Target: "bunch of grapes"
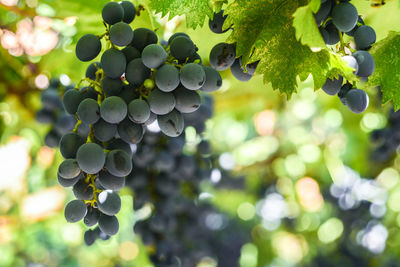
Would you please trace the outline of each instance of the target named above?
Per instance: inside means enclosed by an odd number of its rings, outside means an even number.
[[[60,98],[65,92],[73,88],[72,86],[63,86],[58,78],[53,78],[50,82],[48,87],[41,92],[41,99],[42,107],[36,114],[36,120],[40,123],[47,124],[51,124],[51,129],[46,135],[44,140],[46,145],[50,147],[57,147],[62,136],[72,130],[77,122],[75,117],[65,112],[65,111]],[[87,133],[87,128],[79,127],[79,132],[83,134]]]
[[[259,61],[254,62],[243,66],[241,61],[241,57],[236,58],[235,44],[219,43],[211,50],[209,59],[212,67],[218,71],[222,71],[230,68],[232,74],[237,80],[242,81],[246,81],[250,80],[253,76],[256,70]],[[224,30],[223,29],[223,25],[227,17],[228,16],[223,14],[224,10],[219,11],[221,12],[214,13],[213,18],[209,20],[209,27],[212,32],[219,34],[224,33],[232,28],[230,27]]]
[[[388,124],[385,128],[376,130],[373,131],[370,138],[373,142],[375,146],[373,150],[371,155],[371,159],[375,162],[379,162],[383,163],[389,161],[395,155],[397,150],[400,145],[400,111],[395,112],[392,108],[389,113],[388,120]]]
[[[186,33],[177,33],[172,35],[164,46],[160,45],[156,33],[146,28],[131,29],[130,24],[136,16],[136,8],[130,1],[108,2],[103,8],[102,17],[107,31],[101,35],[87,34],[81,37],[76,46],[76,57],[83,62],[94,60],[102,51],[101,39],[105,39],[108,48],[102,53],[100,62],[92,62],[87,69],[85,78],[80,81],[75,88],[66,92],[63,97],[63,102],[66,112],[77,117],[77,123],[72,131],[64,135],[60,141],[60,151],[65,159],[59,167],[58,178],[61,185],[72,188],[76,199],[68,203],[65,209],[65,217],[68,222],[77,222],[83,219],[88,228],[98,225],[95,229],[85,232],[85,241],[89,246],[98,238],[106,239],[119,232],[119,223],[116,215],[121,209],[121,200],[117,192],[125,186],[125,177],[130,177],[140,170],[132,159],[132,148],[141,142],[149,125],[157,124],[162,133],[170,137],[180,136],[184,129],[184,114],[192,113],[201,107],[201,97],[198,91],[215,91],[221,87],[222,81],[220,74],[215,70],[202,64],[195,45]],[[78,131],[81,125],[88,125],[89,131],[84,137]],[[161,152],[161,159],[168,163],[171,159]],[[83,83],[89,84],[82,88]]]
[[[354,69],[354,74],[362,79],[366,79],[374,72],[375,64],[372,55],[367,51],[376,40],[376,35],[374,30],[370,26],[364,25],[364,21],[359,15],[357,9],[347,0],[336,1],[332,0],[321,0],[321,5],[319,10],[314,16],[322,37],[327,45],[335,45],[340,42],[340,50],[343,55],[342,59],[347,62],[350,67]],[[344,78],[340,76],[336,79],[328,79],[322,88],[328,95],[338,95],[342,103],[348,107],[353,113],[362,113],[368,107],[369,99],[365,91],[354,88],[354,85],[349,82],[343,84]],[[354,38],[355,49],[344,43],[344,34]]]

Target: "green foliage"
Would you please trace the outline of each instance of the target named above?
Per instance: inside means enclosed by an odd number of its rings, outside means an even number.
[[[213,15],[213,11],[210,4],[208,0],[150,0],[150,7],[156,11],[156,13],[161,13],[163,17],[169,14],[169,19],[179,15],[186,15],[186,19],[187,27],[195,29],[199,26],[203,26],[206,16],[211,18]]]
[[[380,86],[383,93],[382,99],[383,103],[385,103],[391,100],[396,111],[400,108],[400,95],[399,91],[400,85],[400,33],[391,31],[387,37],[374,45],[370,52],[373,56],[375,61],[375,70],[374,74],[370,77],[369,84],[376,86]]]

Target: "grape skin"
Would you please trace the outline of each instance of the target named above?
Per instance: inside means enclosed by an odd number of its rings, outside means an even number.
[[[140,86],[150,75],[151,74],[151,70],[144,65],[142,60],[141,58],[137,58],[128,63],[126,70],[125,78],[129,81],[128,82],[136,86]]]
[[[101,119],[93,125],[93,132],[96,139],[102,142],[106,142],[111,140],[115,135],[117,131],[117,125],[108,123],[102,119]]]
[[[356,49],[361,50],[366,50],[370,48],[372,44],[376,43],[376,34],[373,28],[365,25],[360,27],[355,31],[354,36],[354,40],[356,45]]]
[[[105,22],[110,25],[112,25],[118,22],[122,21],[122,20],[124,17],[124,11],[123,7],[119,4],[115,2],[109,2],[103,7],[102,12],[102,17]]]
[[[326,20],[327,16],[328,17],[332,7],[332,2],[333,1],[329,0],[322,3],[321,1],[321,5],[317,13],[315,14],[314,15],[316,22],[318,26],[321,25],[322,22]]]
[[[342,59],[347,62],[348,66],[354,69],[354,74],[356,74],[357,75],[359,67],[356,59],[352,56],[343,56]]]
[[[199,89],[204,85],[206,78],[205,72],[201,65],[200,65],[193,63],[189,63],[184,66],[181,70],[180,75],[180,80],[181,82],[184,87],[191,90],[195,90]]]
[[[183,113],[191,113],[195,111],[200,107],[201,103],[201,99],[199,94],[195,91],[188,90],[182,87],[179,87],[173,92],[175,97],[176,103],[175,108],[179,111]]]
[[[122,150],[113,150],[107,154],[105,166],[110,174],[111,174],[118,177],[124,177],[128,175],[132,170],[132,162],[131,158],[128,153]]]
[[[106,234],[111,236],[117,234],[119,230],[119,224],[118,219],[114,216],[101,215],[98,222],[99,227],[102,232]]]
[[[164,92],[170,92],[177,88],[180,82],[178,69],[174,66],[167,64],[165,64],[157,70],[155,77],[155,83],[160,90]]]
[[[119,193],[114,192],[110,190],[106,190],[101,192],[98,196],[98,202],[97,200],[98,205],[98,209],[103,213],[109,216],[112,216],[116,214],[120,211],[121,205],[121,200],[118,194]]]
[[[77,90],[69,90],[64,94],[63,99],[63,104],[65,111],[72,115],[76,113],[79,105],[83,99],[83,97],[81,93]]]
[[[203,69],[205,73],[206,77],[204,85],[199,89],[205,92],[212,92],[218,90],[222,85],[222,80],[221,76],[218,71],[208,66],[203,66]]]
[[[157,89],[154,89],[149,95],[147,100],[149,104],[150,108],[151,111],[157,115],[162,115],[166,114],[170,112],[174,109],[176,102],[175,104],[175,99],[173,94],[169,92],[170,93],[163,92]]]
[[[128,1],[123,1],[119,3],[122,7],[124,11],[123,21],[128,24],[131,23],[134,19],[136,15],[136,10],[134,4]]]
[[[230,68],[233,76],[240,81],[247,81],[251,79],[252,77],[253,76],[248,73],[245,73],[241,66],[241,60],[237,58]]]
[[[118,191],[122,189],[125,185],[125,177],[121,177],[115,176],[106,171],[101,171],[98,178],[100,183],[104,188],[109,190]]]
[[[358,89],[350,89],[345,96],[347,106],[352,112],[358,114],[364,112],[368,106],[369,102],[369,98],[365,91]]]
[[[121,122],[126,116],[127,114],[127,106],[125,102],[122,98],[115,96],[110,96],[103,101],[100,108],[100,114],[103,119],[107,122],[113,124]]]
[[[328,21],[326,25],[325,26],[325,30],[327,31],[328,35],[329,36],[327,40],[324,39],[327,45],[333,45],[339,42],[340,40],[339,32],[338,31],[335,26],[336,25],[333,25],[332,21]]]
[[[76,177],[81,173],[81,169],[80,169],[76,160],[74,159],[65,159],[60,165],[58,169],[58,173],[62,178],[67,179],[72,179]]]
[[[227,69],[234,63],[236,55],[235,50],[235,46],[231,44],[224,43],[220,43],[213,47],[213,48],[210,53],[209,58],[210,63],[212,67],[218,71],[222,71]]]
[[[191,40],[185,36],[176,36],[172,41],[170,45],[170,49],[171,55],[175,58],[179,60],[184,60],[192,55],[196,52],[195,50],[195,46]]]
[[[345,3],[342,2],[334,7],[332,11],[332,19],[333,23],[337,28],[339,30],[343,32],[348,32],[352,30],[356,25],[358,20],[358,14],[357,10],[352,4],[347,2]]]
[[[100,216],[100,213],[98,209],[93,207],[89,207],[91,206],[87,207],[87,213],[85,217],[84,218],[84,222],[86,226],[91,227],[97,224],[98,220]]]
[[[110,39],[112,43],[118,46],[126,46],[130,44],[133,38],[133,32],[131,28],[127,23],[123,22],[119,22],[111,26],[110,31]]]
[[[122,77],[120,76],[125,72],[126,66],[126,59],[124,54],[120,51],[114,48],[110,48],[110,49],[104,52],[101,58],[101,64],[102,64],[105,75],[114,79]]]
[[[149,119],[150,115],[150,108],[148,104],[145,100],[139,99],[135,99],[129,103],[128,108],[129,117],[133,122],[138,123],[143,123],[147,121]]]
[[[122,122],[118,125],[118,133],[122,140],[126,142],[131,144],[135,144],[139,143],[142,139],[143,138],[144,130],[142,126],[131,121],[127,119]]]
[[[322,88],[325,93],[329,95],[335,95],[340,91],[343,81],[343,77],[339,75],[339,77],[338,79],[334,78],[333,80],[328,78]]]
[[[158,42],[158,38],[156,34],[152,31],[146,28],[139,28],[134,30],[134,36],[132,41],[130,45],[136,48],[141,52],[147,45],[151,44],[155,44]]]
[[[224,10],[219,11],[221,12],[215,13],[214,12],[214,16],[212,20],[210,18],[209,23],[209,27],[212,32],[219,34],[224,33],[229,30],[229,28],[224,30],[223,29],[223,25],[227,17],[227,15],[224,15]]]
[[[59,173],[57,173],[57,176],[59,184],[64,187],[71,187],[75,185],[78,181],[84,177],[83,173],[81,173],[76,177],[72,179],[66,179],[62,177],[61,177]]]
[[[100,118],[99,113],[99,108],[98,103],[94,100],[90,98],[87,98],[80,103],[78,107],[77,114],[80,120],[87,124],[92,124],[96,123],[99,119]]]
[[[101,43],[98,37],[92,34],[85,34],[77,42],[75,51],[78,59],[84,62],[92,60],[97,57],[101,50]]]
[[[150,69],[156,69],[158,68],[165,63],[166,60],[168,55],[163,47],[157,44],[150,44],[143,49],[142,54],[142,61],[144,65]]]
[[[84,202],[79,200],[72,200],[66,205],[65,210],[65,217],[67,221],[67,222],[74,223],[79,221],[84,218],[87,212],[87,208]]]
[[[76,157],[76,153],[80,146],[84,144],[84,140],[82,137],[75,133],[68,133],[64,135],[63,135],[59,143],[60,151],[63,157],[67,159]]]
[[[130,145],[126,142],[119,138],[116,138],[109,143],[107,147],[108,150],[120,149],[126,152],[130,155],[132,155],[132,151]]]
[[[108,77],[104,77],[101,84],[103,90],[107,96],[114,96],[119,94],[120,93],[123,86],[123,84],[120,78],[114,79]]]
[[[94,192],[93,187],[89,186],[89,184],[85,183],[84,179],[81,179],[74,185],[72,190],[74,194],[75,197],[80,200],[89,200],[93,199]]]
[[[128,46],[121,50],[124,54],[126,58],[126,62],[129,62],[133,60],[133,59],[140,58],[141,56],[140,52],[136,48],[131,46]]]
[[[102,148],[98,145],[94,143],[88,143],[83,145],[78,149],[77,154],[77,161],[80,168],[86,173],[91,174],[95,174],[99,172],[103,167],[105,163],[106,156]]]
[[[166,135],[170,137],[176,137],[180,135],[183,131],[184,127],[184,120],[182,114],[178,111],[174,109],[169,113],[165,115],[161,115],[157,116],[157,118],[158,124],[162,132]]]
[[[356,58],[359,68],[357,74],[358,76],[363,77],[367,77],[371,75],[374,72],[375,64],[374,60],[372,56],[369,52],[360,50],[360,51],[355,52],[352,56]]]
[[[87,69],[86,72],[85,76],[90,79],[95,81],[96,79],[96,73],[100,68],[101,70],[101,63],[99,62],[94,62],[90,64]]]

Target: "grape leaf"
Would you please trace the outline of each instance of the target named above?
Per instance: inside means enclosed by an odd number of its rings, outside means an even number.
[[[206,16],[213,18],[213,11],[210,4],[208,0],[150,0],[150,7],[156,11],[156,13],[161,13],[163,17],[169,14],[169,20],[178,15],[185,15],[187,27],[195,29],[199,26],[203,26]]]
[[[368,84],[370,86],[380,86],[383,94],[382,97],[383,104],[391,100],[396,111],[400,108],[400,60],[400,32],[390,31],[387,37],[377,43],[371,48],[370,52],[374,58],[375,62],[375,70],[373,74],[369,79]]]
[[[252,0],[251,5],[245,0],[238,0],[229,5],[226,11],[228,18],[224,25],[229,25],[233,24],[234,29],[228,39],[229,43],[236,43],[236,47],[237,57],[242,57],[242,64],[261,60],[257,68],[257,73],[264,74],[264,83],[271,83],[274,90],[278,90],[282,93],[286,94],[288,98],[297,90],[297,77],[304,81],[310,74],[313,76],[315,88],[320,88],[325,82],[327,77],[336,76],[341,73],[347,77],[352,78],[351,71],[334,55],[326,48],[318,52],[314,52],[307,46],[303,45],[296,39],[295,32],[293,25],[293,15],[298,8],[307,5],[309,1],[301,0],[296,0],[292,1],[284,0]]]

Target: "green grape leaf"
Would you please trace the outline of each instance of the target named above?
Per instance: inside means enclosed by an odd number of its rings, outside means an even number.
[[[311,7],[312,1],[310,4],[302,7],[299,7],[293,15],[294,19],[293,20],[293,25],[296,31],[296,39],[301,41],[302,44],[307,45],[314,49],[327,47],[318,29],[318,27],[314,18],[313,12]]]
[[[301,44],[296,38],[295,28],[293,26],[293,15],[298,8],[307,5],[308,1],[300,0],[286,1],[278,0],[252,0],[251,6],[247,0],[238,0],[229,5],[226,11],[228,18],[224,25],[229,25],[233,24],[233,30],[227,41],[231,43],[236,43],[237,58],[241,56],[243,65],[260,60],[260,62],[257,68],[257,73],[264,74],[264,83],[271,83],[274,90],[278,90],[282,93],[286,94],[289,99],[297,90],[298,78],[303,81],[311,74],[314,80],[314,88],[320,88],[325,82],[327,77],[337,76],[339,73],[350,79],[354,79],[350,68],[346,67],[344,63],[329,51],[326,47],[318,52],[314,52],[307,46]]]
[[[400,32],[390,31],[387,37],[377,43],[371,48],[370,52],[374,58],[375,62],[375,72],[369,77],[368,86],[380,86],[382,93],[382,102],[385,103],[391,100],[395,110],[400,109],[400,38]]]
[[[187,27],[195,29],[199,26],[203,27],[205,19],[207,16],[211,18],[213,15],[213,10],[208,0],[150,0],[149,6],[157,13],[161,13],[163,17],[169,15],[168,19],[171,19],[176,16],[181,15],[185,15]]]

